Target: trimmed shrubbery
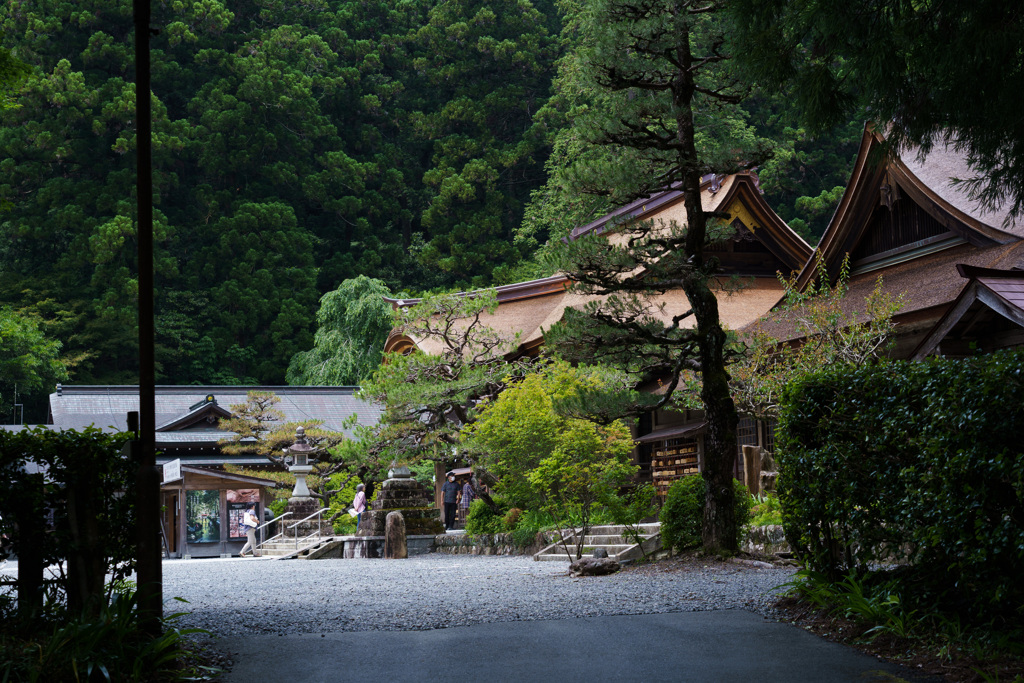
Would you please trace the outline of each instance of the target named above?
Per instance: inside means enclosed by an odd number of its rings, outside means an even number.
[[[677,481],[670,487],[659,516],[661,523],[661,535],[664,548],[677,551],[702,545],[702,527],[706,496],[703,475],[687,476]],[[734,479],[735,499],[735,517],[737,521],[737,545],[739,545],[744,523],[749,518],[751,499],[745,487]]]
[[[788,542],[809,568],[835,581],[848,574],[897,563],[914,566],[914,581],[934,597],[978,609],[1024,605],[1024,585],[1018,580],[1024,557],[1024,349],[968,359],[889,363],[858,368],[832,367],[794,382],[787,391],[778,429],[777,452],[782,474],[779,485]]]
[[[138,600],[130,577],[135,569],[134,520],[134,463],[120,453],[130,434],[108,434],[91,427],[78,431],[56,431],[39,428],[17,432],[0,430],[0,530],[19,559],[18,585],[0,587],[0,681],[152,681],[195,680],[212,675],[213,670],[187,663],[194,645],[183,637],[198,630],[177,628],[178,613],[162,619],[161,636],[152,639],[141,630]],[[43,573],[44,566],[60,567],[59,571]],[[30,473],[38,467],[46,473]]]

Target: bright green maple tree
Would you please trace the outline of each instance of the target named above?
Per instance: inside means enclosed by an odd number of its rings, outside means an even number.
[[[633,445],[628,427],[621,420],[605,425],[561,414],[557,409],[559,402],[581,394],[581,389],[600,390],[603,385],[600,375],[562,362],[555,362],[525,376],[483,407],[476,421],[463,430],[461,437],[464,453],[474,461],[478,474],[491,481],[508,504],[526,509],[539,509],[550,513],[558,522],[566,540],[572,537],[567,531],[577,525],[584,527],[575,548],[576,560],[581,556],[583,541],[598,506],[609,505],[638,469],[629,460]],[[571,555],[566,541],[565,550]]]
[[[48,339],[40,328],[39,321],[3,306],[0,310],[0,415],[8,415],[14,401],[15,394],[24,395],[43,390],[49,391],[56,382],[64,381],[67,377],[67,371],[59,356],[61,346],[58,341]]]

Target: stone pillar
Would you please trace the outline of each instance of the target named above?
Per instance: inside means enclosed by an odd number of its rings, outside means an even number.
[[[760,491],[761,457],[761,450],[759,446],[743,445],[744,475],[744,483],[748,490],[753,495],[758,495]]]
[[[406,536],[405,522],[401,512],[395,511],[387,513],[386,520],[384,555],[385,559],[406,559],[408,555]]]

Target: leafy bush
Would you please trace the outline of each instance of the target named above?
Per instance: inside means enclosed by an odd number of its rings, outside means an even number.
[[[554,529],[556,525],[554,518],[548,513],[540,510],[524,510],[519,516],[515,527],[512,532],[512,539],[514,546],[525,547],[532,545],[535,541],[537,534],[543,531]]]
[[[131,575],[135,570],[134,515],[134,496],[123,493],[132,490],[136,464],[119,453],[130,437],[128,433],[109,434],[92,427],[81,430],[54,431],[38,427],[34,429],[15,432],[0,430],[0,532],[10,540],[4,547],[23,559],[36,552],[44,565],[63,565],[67,568],[51,585],[51,600],[44,603],[29,596],[19,596],[24,609],[59,609],[65,605],[76,611],[90,605],[94,607],[111,597],[105,586],[105,576],[111,576],[116,581]],[[31,463],[46,471],[46,475],[27,473],[25,463]]]
[[[471,535],[492,534],[502,533],[506,531],[504,523],[504,511],[494,512],[482,498],[472,501],[466,520],[466,533]]]
[[[356,533],[356,518],[349,515],[347,511],[352,505],[356,492],[356,488],[361,482],[356,476],[349,479],[350,475],[345,471],[332,476],[329,481],[329,490],[333,490],[344,485],[342,489],[331,498],[330,510],[326,513],[328,519],[337,515],[333,522],[333,532],[341,535],[351,535]]]
[[[514,530],[523,511],[519,508],[513,507],[504,515],[503,522],[506,531]]]
[[[853,571],[837,582],[830,581],[822,574],[805,569],[798,572],[789,585],[807,602],[836,616],[857,620],[874,625],[864,633],[868,642],[885,633],[902,638],[910,637],[919,624],[915,611],[907,609],[899,593],[899,582],[894,579],[877,582],[866,582]]]
[[[764,493],[754,499],[750,513],[751,514],[749,526],[756,527],[782,524],[782,513],[781,502],[777,495],[769,493]]]
[[[188,643],[183,637],[189,634],[207,632],[200,629],[181,629],[175,623],[185,613],[176,613],[162,618],[161,636],[151,638],[141,631],[138,624],[138,603],[134,593],[114,594],[113,599],[96,613],[61,619],[46,627],[46,622],[25,623],[7,622],[0,634],[0,681],[181,681],[206,679],[215,671],[207,667],[182,667],[180,662],[187,653]]]
[[[662,542],[665,548],[676,551],[701,545],[703,517],[705,505],[705,482],[702,475],[686,477],[676,482],[670,487],[660,514]],[[742,532],[743,522],[748,519],[751,503],[751,499],[745,487],[734,479],[735,505],[735,513],[737,521],[737,544]]]
[[[288,502],[288,498],[276,498],[267,506],[271,511],[275,518],[283,514],[287,507]]]
[[[1024,562],[1024,452],[1020,440],[1024,425],[1024,348],[970,359],[896,363],[857,368],[833,367],[795,382],[786,393],[779,426],[777,445],[787,540],[808,567],[836,582],[853,570],[862,573],[874,565],[897,562],[914,565],[917,580],[929,583],[935,590],[972,604],[1019,605],[1024,601],[1024,585],[1017,579]]]

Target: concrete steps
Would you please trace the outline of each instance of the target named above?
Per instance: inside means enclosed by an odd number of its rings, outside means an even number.
[[[297,549],[295,539],[279,539],[267,542],[260,548],[263,557],[280,560],[285,559],[305,559],[310,553],[334,540],[335,536],[315,536],[299,540]]]
[[[632,539],[624,535],[625,528],[617,525],[607,525],[590,527],[588,534],[583,538],[583,557],[592,557],[595,548],[603,548],[607,553],[609,558],[622,562],[638,559],[661,548],[660,529],[660,522],[640,525],[642,544],[635,543]],[[571,561],[561,543],[553,543],[534,555],[534,561]],[[576,529],[567,541],[572,559],[575,559],[575,545],[579,540],[580,529]]]

